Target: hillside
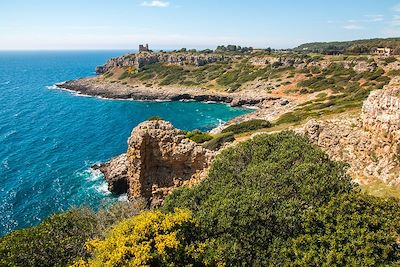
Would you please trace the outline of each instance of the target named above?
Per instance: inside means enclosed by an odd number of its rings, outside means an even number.
[[[272,53],[265,51],[255,51],[244,53],[167,52],[130,54],[112,59],[97,68],[98,76],[65,83],[61,87],[90,95],[96,95],[109,98],[124,98],[146,100],[162,99],[171,100],[193,99],[199,101],[211,101],[226,102],[233,106],[252,105],[260,109],[254,114],[244,118],[261,118],[271,120],[277,120],[281,123],[298,123],[308,118],[340,113],[360,108],[370,91],[381,89],[395,76],[400,72],[400,62],[394,57],[383,58],[369,55],[363,56],[335,56],[288,53]]]
[[[349,41],[325,42],[316,42],[303,44],[293,49],[295,51],[313,53],[323,53],[332,50],[342,51],[343,53],[358,54],[367,54],[371,52],[371,49],[379,47],[388,47],[394,49],[394,53],[398,55],[400,51],[400,38],[376,38],[374,39],[359,40]]]

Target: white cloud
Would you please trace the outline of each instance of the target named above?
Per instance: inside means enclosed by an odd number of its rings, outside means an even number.
[[[346,25],[342,28],[349,30],[358,30],[363,29],[363,27],[359,25],[353,24],[349,24],[347,25]]]
[[[396,12],[400,12],[400,4],[398,4],[393,7],[392,8],[393,11]]]
[[[141,5],[141,6],[152,7],[157,7],[162,8],[169,7],[170,5],[170,3],[165,1],[154,0],[149,2],[147,1],[143,2]]]
[[[384,16],[382,15],[367,15],[364,17],[367,17],[368,22],[377,22],[384,21]]]

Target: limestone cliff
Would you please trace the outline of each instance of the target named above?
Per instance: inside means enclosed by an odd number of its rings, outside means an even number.
[[[191,64],[197,66],[202,66],[210,63],[219,62],[229,62],[231,58],[220,54],[202,54],[180,53],[165,53],[161,52],[157,53],[147,52],[145,53],[130,54],[110,59],[104,65],[96,67],[96,72],[100,74],[104,73],[116,67],[135,67],[136,69],[140,69],[150,64],[159,63],[166,63],[170,64],[179,65]]]
[[[111,161],[100,166],[100,169],[104,174],[109,184],[109,188],[112,192],[119,193],[127,192],[130,199],[138,197],[142,197],[149,201],[151,205],[155,206],[160,204],[166,195],[170,193],[174,188],[187,184],[195,183],[204,177],[207,169],[208,165],[214,156],[214,152],[206,149],[185,137],[183,132],[173,127],[171,123],[160,120],[155,121],[147,121],[134,128],[128,142],[128,148],[127,153],[113,159]]]
[[[394,185],[400,185],[400,93],[397,80],[393,80],[384,90],[375,91],[371,93],[367,100],[364,102],[360,118],[348,119],[339,119],[323,121],[310,120],[300,131],[307,135],[312,141],[328,153],[333,159],[342,161],[350,165],[349,171],[356,181],[366,183],[376,178],[387,184]]]

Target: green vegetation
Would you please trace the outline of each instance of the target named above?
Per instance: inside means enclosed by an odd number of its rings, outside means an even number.
[[[142,82],[151,80],[155,80],[160,85],[204,86],[215,80],[215,83],[230,92],[236,91],[244,84],[258,79],[262,80],[277,79],[290,75],[288,74],[295,69],[292,67],[281,68],[280,65],[274,67],[269,65],[262,67],[255,66],[249,63],[247,59],[243,59],[236,62],[218,62],[199,67],[189,66],[180,66],[157,63],[145,66],[142,70],[136,73],[132,72],[131,74],[126,70],[120,75],[119,80],[128,78],[137,79]]]
[[[128,77],[129,77],[129,72],[128,71],[124,71],[118,78],[120,80],[122,80]]]
[[[224,151],[213,164],[208,178],[199,185],[191,189],[178,189],[167,200],[163,209],[170,210],[176,207],[189,208],[202,229],[200,239],[207,240],[207,254],[210,262],[223,263],[229,266],[373,266],[381,265],[396,266],[400,263],[399,244],[398,245],[400,205],[397,200],[384,200],[361,194],[351,183],[343,165],[330,161],[324,153],[310,145],[308,140],[289,132],[279,134],[258,136],[234,148]]]
[[[65,266],[72,263],[76,258],[89,256],[85,248],[85,242],[89,239],[102,236],[109,228],[113,224],[136,214],[144,205],[138,202],[130,204],[124,203],[118,203],[104,210],[95,213],[88,209],[73,209],[67,212],[57,214],[50,217],[37,226],[15,231],[5,236],[0,239],[0,266]]]
[[[199,266],[202,262],[202,255],[204,252],[204,244],[192,242],[195,238],[197,227],[191,216],[190,211],[177,209],[173,213],[167,214],[157,211],[151,211],[143,212],[116,225],[106,236],[104,240],[100,240],[96,239],[88,242],[87,247],[93,252],[93,256],[86,261],[83,259],[79,259],[74,266],[184,266]]]
[[[368,71],[360,73],[355,72],[352,68],[344,68],[342,64],[334,63],[315,76],[309,78],[298,83],[298,87],[306,93],[310,93],[328,90],[332,91],[333,95],[328,96],[324,93],[318,94],[317,99],[306,102],[301,105],[291,112],[284,114],[277,120],[276,125],[287,123],[298,123],[309,118],[339,113],[361,107],[363,102],[372,90],[382,89],[391,79],[386,76],[382,68],[378,68],[374,71]]]
[[[246,121],[240,123],[231,125],[226,128],[221,132],[223,133],[227,133],[231,132],[235,134],[237,134],[254,131],[257,130],[266,128],[270,128],[272,125],[269,121],[258,119],[254,119]]]
[[[250,140],[221,152],[212,164],[207,178],[194,187],[177,189],[166,199],[160,210],[137,212],[144,207],[139,202],[132,206],[127,203],[121,203],[96,213],[83,209],[76,209],[53,216],[38,226],[16,231],[0,239],[0,266],[64,266],[70,264],[74,266],[400,266],[400,245],[398,241],[400,234],[400,202],[396,199],[383,199],[365,195],[352,183],[344,165],[330,160],[326,154],[314,146],[304,137],[291,132],[283,132],[278,134],[259,135]]]
[[[216,54],[217,53],[224,53],[228,52],[235,53],[245,53],[250,52],[254,49],[251,47],[244,47],[233,45],[227,45],[226,47],[223,45],[219,46],[215,49]]]
[[[203,143],[212,140],[213,138],[214,137],[209,134],[204,132],[202,132],[199,130],[194,130],[190,132],[188,132],[186,133],[186,137],[193,141],[197,143]]]
[[[74,209],[64,213],[55,215],[49,218],[39,225],[35,227],[28,228],[11,233],[0,239],[0,266],[64,266],[70,263],[77,257],[85,256],[84,244],[86,240],[94,237],[97,233],[95,215],[88,210],[80,210]]]
[[[151,121],[164,120],[162,117],[158,116],[152,116],[148,118],[147,121]]]
[[[397,200],[387,200],[364,195],[352,195],[337,196],[325,205],[314,210],[307,211],[303,216],[302,229],[302,234],[292,240],[287,257],[295,259],[292,264],[296,266],[316,266],[323,262],[326,266],[400,266],[400,260],[398,239],[400,223],[398,219],[400,215],[400,207]]]
[[[288,132],[278,134],[258,136],[233,148],[223,151],[213,164],[206,180],[191,189],[178,189],[167,199],[163,208],[167,210],[172,210],[177,207],[190,209],[193,213],[194,218],[199,221],[202,228],[202,237],[209,240],[210,255],[219,262],[223,262],[230,266],[246,265],[251,266],[276,266],[291,259],[282,258],[281,252],[290,245],[291,238],[297,235],[301,229],[301,218],[305,212],[319,207],[327,203],[333,196],[351,192],[353,187],[341,164],[330,161],[325,153],[313,147],[305,138]]]
[[[226,143],[235,141],[234,133],[232,132],[225,132],[227,133],[222,133],[214,136],[212,140],[208,141],[203,144],[203,147],[212,150],[217,150],[219,149]]]
[[[388,72],[387,75],[390,76],[400,76],[400,70],[392,70]]]
[[[397,61],[398,60],[394,57],[389,57],[381,59],[386,63],[384,64],[389,64]]]
[[[395,50],[396,55],[400,47],[400,38],[385,38],[387,39],[375,38],[377,39],[361,40],[350,41],[340,42],[319,42],[302,44],[293,50],[300,52],[315,53],[326,53],[330,51],[340,51],[344,53],[353,54],[359,54],[370,53],[373,48],[382,47],[389,47]]]
[[[113,74],[113,73],[109,71],[103,74],[104,79],[105,78],[109,78],[114,75]]]

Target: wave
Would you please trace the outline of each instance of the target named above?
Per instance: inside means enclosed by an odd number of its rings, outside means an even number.
[[[7,81],[0,83],[0,85],[7,85],[11,83],[11,81]]]
[[[8,132],[3,135],[2,139],[5,140],[11,136],[15,135],[17,132],[16,130],[12,130]]]
[[[9,170],[10,169],[8,161],[8,158],[5,158],[2,162],[2,166],[3,166],[5,170]]]
[[[52,90],[61,89],[63,89],[58,86],[62,85],[66,83],[66,81],[62,82],[59,82],[52,85],[46,86],[45,86],[46,88]]]
[[[246,109],[257,110],[259,109],[259,107],[251,105],[243,105],[242,107]]]
[[[221,119],[218,118],[217,121],[218,119],[218,126],[216,127],[220,127],[223,126],[226,122]]]
[[[81,177],[89,183],[85,188],[89,188],[93,189],[97,192],[104,196],[107,196],[112,194],[108,189],[108,184],[105,180],[103,175],[100,170],[95,170],[90,167],[82,171],[77,171],[76,174],[77,176]],[[88,163],[90,162],[85,162],[86,165],[92,165]]]
[[[48,89],[53,90],[58,89],[57,85],[55,83],[54,85],[48,86],[45,87]]]
[[[118,201],[123,202],[128,202],[128,197],[126,193],[124,194],[123,194],[118,197]]]
[[[105,181],[98,185],[95,185],[94,188],[98,193],[102,193],[101,194],[106,196],[111,194],[112,193],[108,190],[108,186],[107,181],[106,183]]]

